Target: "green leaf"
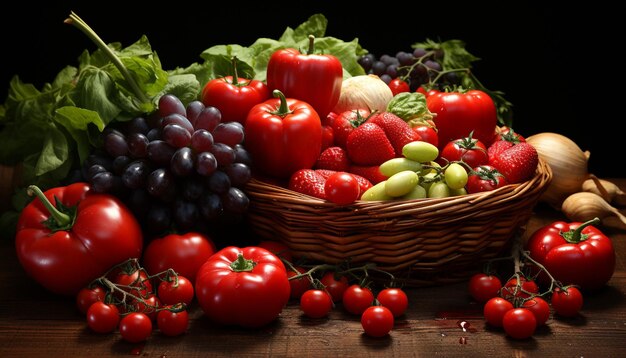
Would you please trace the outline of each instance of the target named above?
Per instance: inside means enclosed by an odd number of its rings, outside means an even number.
[[[121,110],[119,106],[113,102],[114,94],[118,90],[113,80],[107,71],[94,67],[90,67],[82,73],[74,91],[72,92],[71,97],[77,107],[79,107],[97,112],[104,123],[107,124],[114,120],[120,114]]]
[[[43,147],[37,161],[35,168],[35,175],[39,176],[46,173],[54,170],[60,167],[68,159],[69,147],[66,136],[55,126],[51,124],[46,130],[46,134],[44,138]]]
[[[70,134],[76,143],[80,161],[81,163],[86,160],[91,150],[88,126],[92,125],[95,126],[100,133],[104,130],[105,124],[98,114],[97,112],[81,108],[69,106],[56,109],[55,121],[63,126]]]
[[[393,113],[407,122],[421,122],[432,119],[433,115],[428,109],[426,102],[426,98],[422,93],[416,92],[403,92],[394,96],[387,106],[387,111]]]
[[[169,77],[169,82],[172,82],[172,77],[179,75],[191,74],[195,76],[201,88],[213,77],[209,73],[208,61],[203,63],[194,63],[185,68],[178,67],[173,70],[168,71]]]
[[[67,66],[61,70],[56,76],[54,80],[51,85],[55,89],[59,88],[59,89],[67,86],[67,90],[74,88],[74,82],[78,76],[78,68],[71,66]]]
[[[169,78],[169,83],[165,86],[163,90],[159,95],[155,97],[156,102],[163,95],[168,93],[177,96],[182,101],[185,106],[190,102],[197,99],[200,92],[200,84],[194,74],[180,74],[178,75],[171,75]]]
[[[303,39],[308,39],[308,36],[311,35],[315,36],[316,38],[320,38],[324,36],[326,32],[328,21],[324,15],[320,14],[314,14],[308,18],[305,22],[301,24],[290,34],[293,40],[297,42]],[[285,33],[280,39],[280,41],[284,41]],[[286,33],[289,29],[291,28],[287,28]]]

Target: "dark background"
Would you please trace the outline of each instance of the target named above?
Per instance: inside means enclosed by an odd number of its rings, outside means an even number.
[[[616,6],[599,3],[561,6],[542,3],[511,4],[507,2],[454,4],[434,1],[416,2],[412,5],[390,2],[377,2],[377,9],[362,2],[345,3],[318,1],[310,3],[266,1],[247,4],[232,1],[178,2],[145,2],[64,2],[63,6],[46,2],[42,5],[22,1],[13,12],[2,10],[0,28],[2,34],[0,100],[5,101],[9,80],[14,75],[39,87],[45,82],[50,82],[65,65],[76,65],[78,57],[84,49],[94,50],[95,46],[77,29],[62,22],[74,10],[107,42],[120,42],[127,47],[145,34],[167,70],[201,61],[200,52],[214,45],[232,43],[248,46],[260,37],[278,38],[287,26],[296,27],[314,13],[323,13],[328,19],[327,35],[347,41],[357,38],[362,46],[377,56],[410,50],[413,43],[430,38],[440,40],[459,39],[465,41],[470,52],[481,59],[474,66],[475,74],[489,89],[505,91],[505,96],[514,106],[514,129],[525,136],[541,132],[555,132],[568,136],[583,149],[591,152],[589,170],[600,177],[626,177],[623,136],[618,128],[624,119],[624,62],[620,56],[625,50],[623,13]]]

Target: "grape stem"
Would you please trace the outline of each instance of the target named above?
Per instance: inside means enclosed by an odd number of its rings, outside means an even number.
[[[73,25],[87,35],[97,46],[101,50],[102,50],[122,74],[130,86],[135,95],[144,103],[148,103],[149,99],[139,87],[137,83],[119,58],[106,44],[89,25],[82,20],[77,14],[72,11],[69,16],[64,22],[64,23]]]

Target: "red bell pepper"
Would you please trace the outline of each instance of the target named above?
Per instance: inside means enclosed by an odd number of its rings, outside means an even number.
[[[542,264],[553,277],[565,285],[575,284],[584,289],[597,289],[606,284],[613,275],[615,266],[615,253],[611,240],[598,229],[592,225],[599,223],[599,218],[584,223],[574,222],[569,223],[558,221],[540,228],[533,233],[527,242],[526,246],[531,258]],[[539,275],[540,280],[546,280],[545,275]]]
[[[91,191],[87,183],[76,183],[66,186],[49,189],[44,193],[35,186],[29,186],[29,193],[38,196],[22,210],[17,224],[16,249],[19,261],[27,273],[45,288],[55,293],[65,295],[75,295],[84,287],[117,264],[131,258],[140,258],[142,251],[143,239],[139,224],[131,211],[114,196],[107,194],[99,194]]]
[[[332,55],[320,55],[314,54],[314,38],[311,34],[309,38],[309,49],[305,55],[292,48],[277,50],[271,55],[267,68],[267,83],[270,90],[277,89],[284,93],[286,97],[298,99],[309,103],[321,118],[327,116],[335,106],[339,100],[343,78],[343,70],[342,65],[338,58]]]
[[[226,122],[235,121],[245,125],[245,120],[249,111],[253,106],[262,102],[270,98],[270,92],[266,84],[261,81],[242,78],[238,77],[236,63],[236,58],[233,58],[233,62],[234,76],[228,76],[214,79],[206,83],[201,94],[201,100],[207,106],[213,106],[220,110],[222,117],[222,122]]]
[[[274,90],[274,96],[278,98],[268,100],[253,107],[248,114],[244,131],[246,148],[251,155],[255,168],[267,175],[276,178],[286,179],[299,169],[310,169],[315,163],[321,152],[322,140],[322,131],[320,118],[314,109],[307,103],[296,99],[286,98],[280,91]]]

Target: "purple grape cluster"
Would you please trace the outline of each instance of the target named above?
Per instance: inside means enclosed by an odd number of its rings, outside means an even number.
[[[206,225],[237,221],[246,213],[250,201],[241,188],[251,179],[251,162],[249,154],[243,146],[245,128],[238,122],[221,122],[221,113],[217,108],[205,105],[200,101],[194,101],[185,106],[175,95],[167,94],[159,98],[158,109],[151,118],[137,117],[118,126],[108,126],[102,133],[102,149],[91,154],[82,167],[83,176],[91,185],[94,191],[113,194],[121,198],[129,207],[148,232],[158,234],[174,229],[183,231],[196,230],[206,230]]]

